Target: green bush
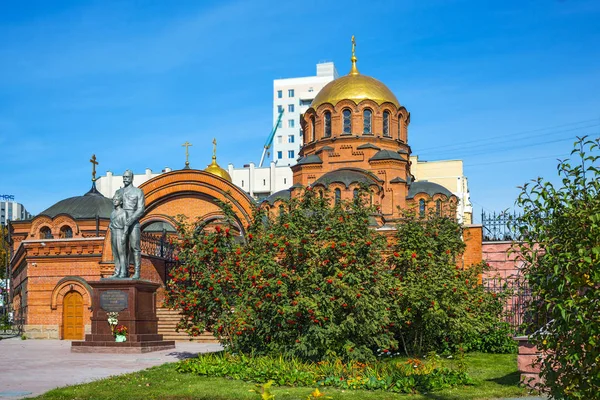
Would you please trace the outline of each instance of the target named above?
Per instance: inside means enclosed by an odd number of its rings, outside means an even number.
[[[561,161],[557,167],[561,181],[557,186],[540,178],[523,187],[517,203],[523,210],[522,216],[517,222],[522,238],[519,250],[525,262],[525,275],[531,288],[534,300],[531,313],[544,318],[531,318],[534,322],[545,318],[549,322],[541,327],[535,323],[529,330],[535,332],[531,338],[538,349],[546,355],[540,360],[542,377],[552,399],[596,399],[600,391],[600,267],[600,169],[598,151],[600,147],[600,139],[580,138],[571,154],[574,160]]]
[[[430,351],[453,352],[472,339],[490,332],[494,337],[472,348],[480,350],[503,347],[494,329],[498,325],[503,303],[493,294],[487,293],[478,282],[484,264],[467,268],[457,267],[456,260],[464,248],[460,226],[450,219],[432,215],[427,220],[408,216],[398,226],[397,244],[386,247],[386,239],[369,225],[376,209],[365,204],[368,194],[362,191],[355,200],[332,205],[327,193],[322,196],[307,188],[301,196],[282,203],[277,211],[258,210],[241,243],[234,236],[235,218],[229,206],[221,204],[226,216],[221,225],[212,228],[181,222],[179,229],[180,266],[172,271],[167,286],[166,305],[182,310],[183,317],[179,327],[194,335],[209,329],[229,351],[260,355],[281,354],[316,361],[332,359],[371,361],[378,355],[389,355],[401,348],[408,354],[422,355]]]
[[[182,308],[185,318],[180,327],[194,334],[209,328],[229,350],[260,354],[285,354],[308,360],[320,360],[339,357],[349,360],[373,360],[376,349],[392,350],[398,345],[387,328],[391,322],[389,304],[395,296],[390,271],[382,257],[386,240],[369,226],[369,219],[376,210],[365,205],[359,198],[352,202],[331,206],[326,195],[321,197],[308,188],[302,196],[284,203],[278,215],[258,211],[246,235],[244,244],[235,243],[227,223],[213,231],[200,231],[194,226],[180,225],[180,258],[183,264],[174,271],[168,286],[167,305]]]
[[[462,227],[453,219],[431,213],[424,219],[411,212],[406,212],[402,223],[398,224],[395,244],[391,246],[392,253],[388,259],[392,269],[397,293],[392,308],[394,324],[389,328],[394,332],[406,354],[424,354],[430,351],[454,352],[461,348],[468,350],[488,351],[492,350],[513,351],[506,325],[501,324],[503,306],[502,295],[487,292],[479,282],[482,273],[486,267],[484,263],[468,266],[460,265],[460,257],[465,247],[461,237]]]
[[[391,360],[367,364],[354,361],[347,363],[341,360],[323,361],[317,363],[303,362],[291,357],[251,357],[243,355],[233,355],[226,353],[199,355],[198,358],[184,361],[177,365],[178,372],[191,373],[209,377],[225,377],[264,384],[271,381],[280,386],[325,386],[346,389],[382,390],[401,393],[429,392],[459,385],[470,384],[471,380],[466,373],[440,366],[435,358],[423,361],[417,359],[403,360]]]
[[[518,343],[513,339],[514,335],[514,331],[508,322],[497,322],[493,324],[486,330],[479,332],[465,341],[464,346],[465,351],[476,351],[485,353],[506,354],[515,354],[518,350]]]

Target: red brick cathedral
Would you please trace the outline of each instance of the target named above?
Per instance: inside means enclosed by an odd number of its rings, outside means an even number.
[[[415,182],[410,173],[408,134],[410,114],[391,91],[380,81],[359,73],[353,53],[350,73],[329,83],[318,94],[301,121],[304,140],[298,164],[292,167],[294,184],[290,189],[271,195],[263,205],[268,207],[283,198],[289,198],[300,187],[328,188],[333,201],[352,199],[361,185],[367,185],[373,193],[372,200],[381,210],[376,222],[381,227],[398,219],[400,209],[413,206],[423,213],[426,209],[447,213],[458,200],[445,188],[432,182]],[[91,289],[87,282],[112,275],[113,269],[109,225],[112,202],[93,188],[88,193],[60,201],[30,220],[11,222],[14,255],[10,263],[12,303],[16,319],[22,321],[26,336],[33,338],[52,338],[81,340],[90,327]],[[164,285],[168,268],[173,259],[167,238],[175,233],[175,216],[185,214],[191,221],[200,220],[209,223],[223,217],[219,202],[229,202],[236,213],[239,233],[243,234],[257,204],[241,189],[231,183],[231,177],[214,162],[205,170],[184,169],[163,174],[140,185],[146,200],[146,213],[140,221],[142,229],[142,278]],[[475,247],[471,261],[481,260],[481,239],[474,238]],[[159,318],[166,320],[169,314],[161,311],[163,292],[159,291],[156,301]]]

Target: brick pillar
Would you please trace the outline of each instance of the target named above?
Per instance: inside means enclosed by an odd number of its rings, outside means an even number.
[[[479,263],[483,260],[482,253],[482,225],[465,225],[463,228],[463,239],[465,243],[466,247],[463,256],[463,266],[466,267],[470,266],[470,265]]]

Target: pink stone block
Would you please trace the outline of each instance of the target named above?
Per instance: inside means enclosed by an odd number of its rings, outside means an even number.
[[[518,370],[522,373],[533,373],[537,374],[541,371],[538,365],[534,365],[537,359],[537,355],[523,355],[519,354],[517,358]]]

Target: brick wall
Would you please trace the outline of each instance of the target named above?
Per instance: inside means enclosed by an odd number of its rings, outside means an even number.
[[[482,250],[483,258],[490,266],[490,270],[484,274],[484,278],[488,278],[497,277],[504,278],[518,275],[520,269],[522,265],[522,261],[519,260],[516,253],[511,253],[510,250],[513,244],[511,241],[501,241],[497,242],[482,242]]]

